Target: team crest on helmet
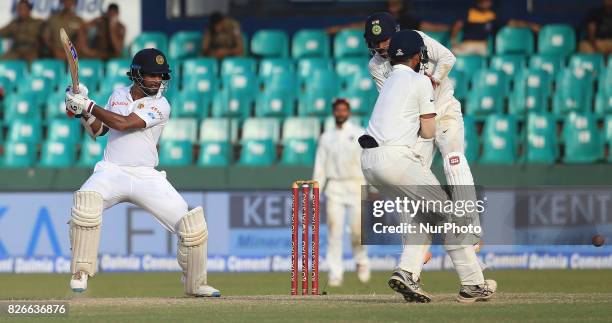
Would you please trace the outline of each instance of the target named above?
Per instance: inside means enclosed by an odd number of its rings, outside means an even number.
[[[164,64],[164,59],[162,55],[157,55],[155,59],[157,64],[160,65]]]
[[[382,30],[381,26],[377,24],[376,23],[373,27],[372,25],[372,33],[375,35],[377,35],[381,34]]]
[[[398,49],[396,53],[396,56],[403,56],[404,54],[402,50],[400,49]]]

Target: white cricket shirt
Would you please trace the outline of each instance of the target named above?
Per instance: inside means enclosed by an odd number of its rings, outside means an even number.
[[[122,166],[140,166],[155,167],[158,163],[158,154],[156,145],[170,115],[170,106],[165,97],[146,97],[133,101],[130,92],[130,87],[122,87],[114,91],[109,99],[105,109],[118,114],[125,116],[135,113],[146,122],[146,127],[142,129],[136,129],[125,131],[119,131],[111,128],[107,134],[108,140],[104,153],[104,160]]]
[[[436,107],[438,111],[442,112],[448,103],[456,101],[454,97],[454,87],[451,80],[447,76],[457,60],[452,52],[437,41],[420,31],[415,31],[420,34],[428,51],[429,61],[425,70],[432,74],[435,79],[440,81],[439,86],[434,91],[434,98],[436,101]],[[375,54],[369,61],[368,68],[371,75],[376,84],[379,93],[385,80],[390,76],[392,69],[391,65],[388,59],[382,58],[379,54]]]
[[[405,65],[398,64],[393,67],[390,76],[383,84],[370,119],[366,133],[376,139],[379,145],[413,146],[417,139],[420,126],[420,115],[435,113],[433,93],[433,88],[428,77],[417,73],[409,67]]]

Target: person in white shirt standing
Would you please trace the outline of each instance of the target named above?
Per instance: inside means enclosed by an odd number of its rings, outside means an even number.
[[[336,99],[333,104],[333,114],[335,121],[335,126],[331,129],[325,131],[320,137],[317,150],[313,177],[320,185],[326,196],[326,207],[328,234],[327,262],[329,267],[329,275],[328,286],[333,287],[341,286],[343,279],[343,233],[345,229],[345,216],[349,218],[353,257],[355,261],[358,278],[361,282],[368,282],[370,278],[370,269],[366,246],[361,245],[361,189],[365,182],[361,168],[360,159],[361,149],[356,140],[364,133],[364,129],[348,120],[351,114],[349,102],[344,99]]]
[[[189,211],[187,203],[167,180],[165,172],[155,170],[158,160],[157,143],[170,115],[170,106],[163,94],[169,80],[171,72],[164,53],[156,49],[149,48],[136,52],[127,76],[133,82],[132,86],[117,89],[113,92],[104,108],[87,97],[87,88],[80,85],[78,95],[69,86],[66,91],[66,110],[80,119],[87,133],[94,139],[108,133],[109,138],[102,161],[98,162],[91,176],[74,195],[70,226],[70,237],[72,257],[71,264],[72,279],[69,284],[74,292],[84,292],[87,288],[88,278],[94,276],[97,270],[97,261],[102,221],[102,212],[120,202],[130,202],[148,211],[168,230],[178,235],[177,260],[183,271],[184,291],[189,296],[219,297],[221,292],[207,284],[207,250],[208,232],[203,209],[199,206]]]
[[[426,140],[434,138],[437,129],[434,91],[430,79],[426,76],[418,73],[424,57],[425,46],[422,37],[414,30],[403,30],[395,33],[391,38],[388,50],[392,68],[387,80],[383,84],[370,119],[366,134],[359,138],[359,143],[364,150],[361,159],[363,172],[368,183],[375,186],[385,197],[404,196],[414,199],[441,201],[447,200],[447,195],[430,169],[418,146],[419,137]],[[389,286],[397,292],[402,294],[407,301],[430,302],[431,298],[421,287],[419,278],[423,265],[423,258],[429,248],[432,236],[424,234],[404,234],[404,253],[398,267],[389,280]],[[461,288],[457,299],[462,302],[471,302],[489,299],[494,295],[497,284],[492,280],[485,280],[475,252],[471,245],[444,245],[460,278]],[[429,241],[429,243],[414,243],[415,236],[420,242]]]

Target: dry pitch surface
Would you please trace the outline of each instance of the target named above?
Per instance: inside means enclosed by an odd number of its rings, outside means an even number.
[[[91,281],[91,288],[84,294],[76,295],[66,290],[67,277],[55,275],[0,275],[0,300],[15,299],[26,300],[51,299],[69,302],[70,313],[62,317],[17,317],[0,314],[0,321],[103,321],[108,322],[129,321],[156,322],[203,321],[283,321],[345,321],[399,322],[404,321],[451,321],[455,322],[500,321],[569,322],[612,321],[612,271],[491,271],[488,276],[498,280],[501,290],[494,300],[470,305],[460,304],[455,301],[457,279],[453,272],[424,273],[425,288],[434,294],[434,302],[429,304],[408,304],[386,286],[387,273],[376,273],[368,285],[359,284],[351,273],[347,273],[345,284],[342,288],[328,289],[329,295],[287,297],[288,274],[211,274],[211,280],[226,295],[217,299],[196,299],[182,297],[177,273],[149,274],[101,274]]]

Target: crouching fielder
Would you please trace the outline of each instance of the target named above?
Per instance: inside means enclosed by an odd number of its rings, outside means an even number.
[[[168,231],[178,234],[177,260],[182,269],[185,293],[191,296],[220,296],[220,292],[207,284],[207,249],[208,231],[202,207],[197,207],[189,211],[186,202],[166,179],[165,172],[154,169],[158,162],[157,143],[170,114],[170,106],[163,93],[170,78],[170,70],[164,54],[156,49],[149,48],[139,52],[134,56],[128,76],[133,85],[115,90],[104,109],[87,97],[87,90],[83,85],[77,95],[69,88],[66,92],[66,110],[80,117],[86,132],[93,138],[108,134],[108,141],[103,160],[97,163],[93,174],[74,195],[74,202],[70,224],[70,236],[72,256],[71,265],[72,276],[70,286],[74,292],[86,291],[88,278],[95,275],[102,222],[102,212],[120,202],[130,202],[150,212]]]
[[[418,74],[423,57],[423,40],[417,32],[412,30],[404,30],[396,33],[392,36],[389,47],[389,55],[391,59],[392,71],[388,79],[384,82],[370,119],[366,134],[359,139],[360,144],[364,150],[362,154],[362,169],[367,182],[375,186],[386,196],[405,196],[416,199],[443,201],[447,198],[438,181],[429,168],[426,158],[417,147],[419,137],[426,139],[434,138],[436,131],[434,96],[433,87],[428,77]],[[431,236],[424,233],[421,237],[417,234],[405,235],[403,255],[398,267],[389,280],[390,287],[402,294],[407,301],[428,302],[432,299],[422,288],[419,279],[423,264],[422,260],[429,248]],[[497,284],[492,280],[485,280],[474,249],[469,245],[444,245],[448,253],[461,281],[461,288],[457,299],[462,302],[471,302],[488,299],[494,295]]]

